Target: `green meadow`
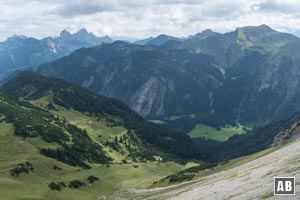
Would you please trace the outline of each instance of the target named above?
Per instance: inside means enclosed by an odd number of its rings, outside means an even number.
[[[219,141],[226,141],[232,136],[238,134],[244,134],[249,128],[239,124],[237,126],[233,127],[229,125],[228,125],[225,127],[223,127],[218,130],[210,126],[202,124],[199,124],[187,134],[193,138],[202,138],[214,140]]]
[[[165,162],[152,161],[138,162],[127,160],[127,163],[122,163],[124,156],[121,152],[116,151],[102,144],[106,141],[113,141],[115,136],[119,137],[128,131],[122,127],[109,127],[106,122],[85,114],[63,108],[55,104],[56,110],[50,110],[53,114],[65,119],[83,129],[87,130],[88,135],[96,142],[100,144],[109,155],[114,159],[112,164],[107,165],[95,164],[90,163],[91,169],[83,169],[65,164],[54,159],[43,156],[39,152],[42,147],[54,148],[55,144],[45,142],[39,138],[22,138],[14,135],[14,125],[1,122],[0,126],[0,200],[39,200],[43,199],[52,200],[78,200],[90,200],[110,198],[112,195],[116,195],[121,190],[127,188],[145,188],[150,187],[156,181],[166,176],[189,167],[198,164],[192,162],[182,165],[171,161]],[[50,190],[48,184],[54,181],[62,181],[67,184],[74,180],[79,180],[87,184],[77,189],[65,187],[60,191]],[[17,177],[11,175],[9,171],[19,164],[27,162],[33,163],[34,171],[27,173],[22,173]],[[49,103],[49,96],[30,103],[43,108]],[[99,181],[89,184],[87,178],[92,175],[98,177]],[[54,169],[54,166],[58,166],[61,170]]]

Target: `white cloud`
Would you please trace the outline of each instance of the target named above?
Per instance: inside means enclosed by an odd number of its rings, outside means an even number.
[[[74,0],[70,1],[60,0],[0,0],[0,41],[13,34],[21,34],[40,38],[50,35],[58,35],[61,30],[66,29],[71,31],[75,31],[81,28],[85,28],[99,35],[121,36],[125,36],[133,38],[141,38],[157,35],[163,33],[181,37],[196,33],[208,28],[221,32],[232,30],[240,26],[266,24],[276,29],[283,31],[299,33],[300,27],[300,6],[297,1],[287,0],[233,0],[229,1],[225,0],[147,0],[143,1],[139,0]]]

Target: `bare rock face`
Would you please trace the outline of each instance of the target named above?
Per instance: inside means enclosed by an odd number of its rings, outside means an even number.
[[[159,92],[161,86],[157,78],[155,77],[151,77],[140,89],[140,90],[136,92],[136,94],[133,99],[134,99],[133,102],[132,106],[133,110],[134,110],[139,113],[143,116],[146,116],[150,114],[153,108],[154,104],[157,99],[163,99],[163,93]],[[163,102],[161,102],[162,108],[163,110]],[[159,97],[162,96],[162,98]],[[163,114],[165,113],[160,113]]]

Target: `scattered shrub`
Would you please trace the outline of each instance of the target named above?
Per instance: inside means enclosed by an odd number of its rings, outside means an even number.
[[[177,174],[171,175],[169,181],[170,183],[175,182],[189,181],[190,180],[196,175],[194,174],[186,174],[181,173]]]
[[[85,185],[85,183],[78,180],[74,180],[70,182],[69,187],[70,188],[79,188]]]
[[[61,170],[63,169],[55,165],[53,167],[54,170]]]
[[[99,180],[99,178],[94,176],[89,176],[88,179],[89,183],[92,183]]]
[[[14,168],[10,170],[10,174],[13,176],[19,177],[18,176],[20,175],[18,174],[24,173],[28,173],[33,171],[34,169],[33,165],[29,162],[25,162],[25,163],[18,164],[17,167]]]
[[[61,190],[62,188],[68,186],[62,181],[58,182],[53,182],[48,185],[48,187],[52,190],[62,191]]]

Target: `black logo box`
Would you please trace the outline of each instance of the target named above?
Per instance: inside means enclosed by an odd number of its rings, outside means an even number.
[[[295,195],[295,177],[274,177],[274,195]]]

